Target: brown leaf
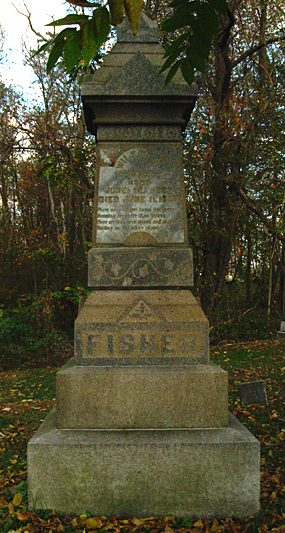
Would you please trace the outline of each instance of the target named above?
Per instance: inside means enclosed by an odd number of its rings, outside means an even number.
[[[0,508],[3,507],[4,507],[8,506],[8,502],[2,497],[0,495]]]
[[[214,533],[220,533],[221,531],[221,526],[219,524],[218,520],[215,518],[211,527],[211,531]]]

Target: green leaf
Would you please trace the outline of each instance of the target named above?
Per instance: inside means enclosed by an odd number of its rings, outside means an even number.
[[[39,53],[44,52],[50,47],[53,42],[54,42],[55,38],[53,38],[43,44],[40,48],[33,53],[31,57],[32,58],[39,54]]]
[[[227,1],[225,0],[208,0],[209,4],[217,11],[222,14],[225,14],[227,11]]]
[[[91,60],[95,55],[99,47],[98,42],[97,30],[96,19],[92,18],[83,26],[82,43],[82,54],[84,60],[87,66]]]
[[[66,38],[64,47],[63,52],[65,64],[67,72],[70,72],[78,62],[82,54],[80,42],[80,31],[76,31],[71,36]]]
[[[61,19],[59,19],[48,24],[45,26],[55,26],[62,25],[79,24],[84,22],[89,19],[87,15],[80,14],[82,15],[74,14],[70,14],[65,17]]]
[[[91,1],[83,0],[68,0],[68,1],[70,4],[82,7],[100,7],[100,4],[96,2],[94,3],[89,2]]]
[[[165,86],[169,84],[169,83],[175,75],[181,63],[181,59],[180,61],[177,61],[170,69],[166,77],[165,82]]]
[[[164,72],[166,70],[178,59],[179,56],[180,55],[175,52],[169,56],[164,63],[161,68],[159,72],[160,73]]]
[[[187,0],[173,0],[170,4],[171,7],[178,7],[183,5],[187,5],[189,10],[191,10],[191,12],[195,12],[197,8],[200,4],[200,1],[195,0],[191,1]]]
[[[187,50],[187,57],[188,59],[198,71],[203,72],[205,71],[206,66],[205,59],[200,55],[199,50],[196,49],[190,46]]]
[[[194,78],[194,67],[192,63],[190,62],[188,58],[186,59],[184,59],[181,65],[181,71],[183,76],[185,80],[188,84],[190,86],[192,85]]]
[[[51,50],[48,60],[46,69],[49,74],[50,72],[55,65],[58,59],[62,54],[64,46],[64,39],[58,39],[60,40],[56,40],[54,45]]]
[[[165,53],[165,57],[166,57],[172,54],[183,44],[186,39],[188,42],[191,37],[191,33],[189,32],[187,32],[182,35],[181,35],[174,41],[170,44]]]
[[[105,7],[103,7],[99,10],[94,11],[93,16],[93,17],[96,23],[97,33],[97,42],[98,48],[105,42],[110,32],[110,15],[108,9]]]
[[[194,33],[194,27],[197,28],[197,32],[202,32],[204,38],[209,36],[208,40],[211,42],[213,34],[216,34],[218,27],[218,19],[217,15],[215,11],[209,4],[203,3],[197,10],[197,17],[195,18],[195,22],[192,27]]]
[[[195,32],[189,39],[189,45],[187,48],[191,49],[195,49],[197,52],[203,59],[208,60],[210,52],[211,46],[211,42],[205,42],[202,35],[197,35]]]
[[[192,26],[193,20],[195,19],[194,14],[196,10],[194,5],[184,5],[177,9],[174,13],[170,18],[165,20],[161,26],[163,31],[174,31],[183,27]]]

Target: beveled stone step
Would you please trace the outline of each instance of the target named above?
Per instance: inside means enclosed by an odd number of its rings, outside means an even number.
[[[55,424],[55,409],[28,443],[28,492],[30,509],[50,509],[69,514],[79,514],[86,510],[97,516],[111,516],[124,514],[129,517],[169,516],[207,518],[247,517],[259,513],[260,467],[260,445],[253,435],[231,415],[228,428],[184,430],[128,430],[124,431],[68,430],[57,430]]]

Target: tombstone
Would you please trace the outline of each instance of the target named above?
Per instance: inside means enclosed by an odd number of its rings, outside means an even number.
[[[238,384],[238,388],[242,406],[254,404],[268,405],[268,402],[266,388],[264,380],[260,380],[258,381],[246,382]]]
[[[245,517],[259,512],[259,443],[227,410],[227,372],[210,363],[208,322],[190,289],[193,284],[192,252],[189,248],[185,202],[181,132],[185,129],[197,97],[195,87],[189,88],[179,72],[166,88],[164,75],[158,75],[165,54],[159,42],[157,25],[143,14],[137,35],[133,37],[127,21],[118,27],[118,42],[95,74],[86,78],[82,85],[82,96],[87,126],[97,140],[97,172],[95,193],[93,246],[89,253],[89,285],[92,291],[82,306],[75,324],[75,357],[56,374],[56,406],[28,444],[28,488],[30,508],[51,508],[71,515],[88,511],[96,515],[159,516],[169,515],[210,518],[232,516]]]
[[[284,340],[285,340],[285,321],[281,321],[280,329],[277,333],[277,339]]]

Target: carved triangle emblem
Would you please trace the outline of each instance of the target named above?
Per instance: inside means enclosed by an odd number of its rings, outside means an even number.
[[[155,310],[142,298],[140,297],[129,307],[125,310],[118,320],[120,322],[126,323],[145,322],[162,322],[166,320]]]

